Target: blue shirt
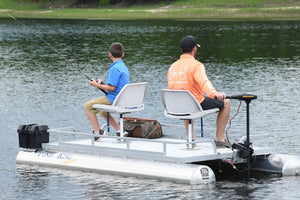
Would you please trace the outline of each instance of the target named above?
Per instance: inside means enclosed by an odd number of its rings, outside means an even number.
[[[109,66],[109,70],[108,75],[106,80],[106,84],[111,85],[116,87],[115,91],[107,91],[107,94],[105,95],[111,103],[113,103],[116,97],[121,90],[125,85],[129,83],[129,72],[126,66],[122,60],[120,60],[122,59],[118,60],[111,65]]]

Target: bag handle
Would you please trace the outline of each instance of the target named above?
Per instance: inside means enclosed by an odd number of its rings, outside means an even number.
[[[153,122],[154,126],[155,125],[151,130],[152,131],[148,131],[150,132],[146,135],[148,139],[149,134],[150,135],[153,134],[156,130],[158,126],[158,123],[157,122]]]

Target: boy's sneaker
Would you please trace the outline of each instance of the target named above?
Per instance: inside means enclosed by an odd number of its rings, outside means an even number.
[[[104,135],[104,130],[100,129],[99,133],[97,134],[101,135]],[[94,137],[94,140],[97,141],[101,139],[100,137]],[[93,131],[94,136],[95,134],[95,132]]]
[[[223,142],[214,140],[215,144],[216,144],[216,148],[231,148],[231,145],[226,141]]]
[[[191,146],[192,148],[196,147],[196,143],[192,143]],[[190,144],[186,144],[187,148],[189,148]],[[196,141],[194,139],[191,141]],[[188,142],[188,141],[187,140],[187,142]]]

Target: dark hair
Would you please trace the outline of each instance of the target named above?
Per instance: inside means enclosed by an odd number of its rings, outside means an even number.
[[[116,43],[112,43],[110,47],[109,51],[112,55],[114,58],[121,58],[123,54],[124,50],[123,52],[123,45],[121,43],[115,42]]]

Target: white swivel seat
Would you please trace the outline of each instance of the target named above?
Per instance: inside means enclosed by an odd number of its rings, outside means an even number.
[[[147,81],[142,83],[138,83],[126,84],[118,94],[112,105],[93,104],[93,108],[94,108],[98,110],[105,111],[105,112],[118,113],[120,116],[120,137],[124,137],[123,122],[123,114],[140,111],[144,109],[144,101],[146,94],[148,85]]]
[[[201,118],[207,115],[218,112],[219,110],[218,108],[206,110],[203,110],[201,106],[197,100],[192,94],[190,91],[186,90],[161,89],[161,95],[162,101],[164,108],[164,115],[169,118],[171,118],[183,120],[187,120],[189,121],[188,130],[188,141],[190,144],[189,143],[188,147],[192,147],[191,141],[192,143],[192,123],[191,125],[192,120],[196,119]]]

